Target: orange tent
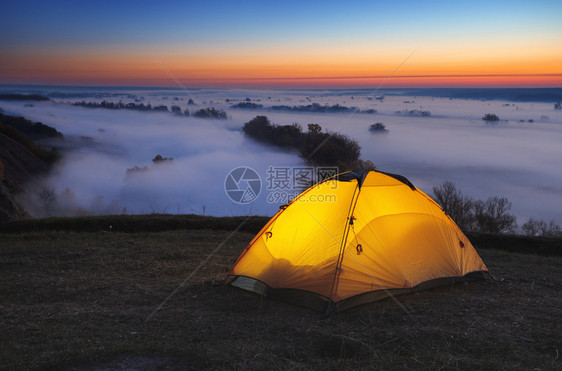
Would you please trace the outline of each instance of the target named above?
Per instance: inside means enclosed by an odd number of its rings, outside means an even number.
[[[281,209],[264,227],[250,243],[231,270],[232,285],[261,294],[281,297],[292,302],[324,310],[341,310],[392,295],[449,283],[456,279],[487,273],[487,268],[465,235],[434,201],[402,176],[375,171],[343,173],[309,188]]]

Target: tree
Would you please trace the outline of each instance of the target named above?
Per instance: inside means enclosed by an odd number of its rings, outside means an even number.
[[[303,133],[300,124],[285,125],[281,126],[272,124],[266,116],[256,116],[244,125],[243,130],[245,134],[260,141],[284,147],[291,147],[299,150],[300,154],[308,163],[317,165],[328,166],[337,166],[341,169],[350,170],[355,165],[361,165],[365,167],[374,167],[373,163],[367,162],[361,164],[358,162],[360,153],[360,146],[356,141],[342,134],[336,133],[321,133],[322,127],[317,124],[308,124],[308,132]]]
[[[462,230],[471,230],[474,216],[472,211],[473,205],[472,198],[463,196],[462,192],[455,187],[454,183],[448,181],[438,186],[433,186],[433,193],[435,201],[441,206],[445,213],[449,215]]]
[[[369,130],[369,131],[377,133],[383,133],[388,132],[388,130],[384,124],[380,122],[370,125]]]
[[[256,139],[263,141],[270,142],[273,134],[273,127],[269,119],[265,116],[256,116],[251,120],[244,125],[243,128],[244,133]]]
[[[370,160],[364,160],[358,159],[358,160],[351,164],[350,164],[349,168],[355,170],[359,169],[360,170],[370,171],[374,171],[377,169],[373,162]]]
[[[312,131],[308,131],[304,136],[299,149],[301,156],[308,162],[324,166],[337,166],[343,170],[351,170],[353,165],[359,158],[361,149],[358,142],[340,133],[323,133]]]
[[[155,165],[156,164],[162,163],[169,162],[173,161],[173,158],[170,158],[164,157],[159,154],[152,159],[152,161]]]
[[[39,198],[41,205],[43,208],[46,216],[52,216],[56,202],[57,199],[55,190],[51,188],[47,188],[45,187],[40,190],[39,194]]]
[[[488,113],[482,117],[482,119],[483,121],[488,122],[498,122],[500,119],[496,114]]]
[[[521,226],[521,229],[524,234],[530,236],[553,237],[558,236],[562,236],[562,231],[559,225],[556,224],[553,219],[549,224],[542,220],[536,220],[531,217],[528,221]]]
[[[317,134],[321,132],[322,131],[322,127],[319,124],[311,123],[309,124],[308,125],[308,132],[313,134]]]
[[[516,225],[516,217],[508,213],[511,208],[511,202],[506,198],[492,197],[485,201],[478,200],[473,203],[474,213],[474,229],[481,232],[496,233],[514,232]]]
[[[295,124],[289,125],[279,126],[273,125],[273,134],[272,139],[274,144],[284,147],[298,147],[302,138],[302,127],[297,123],[293,123]]]
[[[193,117],[206,118],[223,119],[227,119],[227,115],[225,111],[224,110],[216,109],[213,107],[209,107],[211,108],[207,108],[201,109],[193,113]]]
[[[433,187],[433,197],[437,203],[439,203],[444,211],[451,217],[462,230],[467,231],[473,231],[489,233],[499,233],[514,232],[516,225],[516,217],[508,213],[511,209],[511,203],[507,198],[491,197],[487,201],[479,200],[475,200],[462,194],[452,182],[444,182],[442,185]]]

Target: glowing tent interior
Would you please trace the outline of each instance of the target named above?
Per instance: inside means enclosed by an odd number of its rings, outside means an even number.
[[[265,294],[319,310],[338,311],[393,295],[450,283],[456,280],[487,274],[487,268],[467,238],[442,208],[403,176],[376,171],[359,171],[343,173],[315,185],[302,193],[279,211],[253,239],[238,259],[230,273],[232,285],[261,294]]]

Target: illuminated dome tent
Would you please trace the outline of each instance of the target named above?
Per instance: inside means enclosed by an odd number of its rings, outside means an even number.
[[[444,213],[440,206],[403,176],[376,171],[343,173],[315,185],[302,193],[277,213],[253,239],[238,259],[230,273],[233,286],[283,299],[298,304],[321,310],[342,310],[393,295],[450,283],[460,279],[487,274],[487,268],[467,238],[449,216]]]

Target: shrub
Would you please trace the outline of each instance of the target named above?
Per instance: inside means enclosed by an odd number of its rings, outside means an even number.
[[[161,105],[153,107],[153,111],[160,112],[167,112],[169,111],[167,106],[165,105]]]
[[[173,160],[173,158],[170,158],[164,157],[159,154],[152,159],[152,162],[155,164],[170,162],[174,161]]]
[[[128,176],[137,173],[144,172],[149,170],[148,166],[146,166],[140,167],[135,165],[134,167],[126,169],[126,175]]]
[[[178,116],[183,116],[183,114],[180,107],[176,105],[172,105],[170,111],[171,109],[171,112]]]
[[[463,231],[472,231],[492,233],[500,233],[513,232],[516,227],[516,217],[508,213],[511,209],[511,202],[506,198],[492,197],[485,201],[481,200],[473,200],[472,198],[463,196],[462,192],[451,182],[444,182],[442,185],[433,187],[434,198],[436,202],[440,204],[442,208],[457,224]]]
[[[562,236],[562,231],[559,225],[556,224],[553,219],[549,224],[542,220],[536,220],[531,218],[521,226],[522,233],[529,236],[556,237]]]
[[[486,122],[498,122],[500,119],[496,114],[488,113],[481,118],[481,119]]]
[[[422,117],[427,117],[431,116],[431,112],[426,110],[416,110],[418,109],[408,110],[406,109],[401,111],[397,111],[394,113],[401,115],[417,116]]]
[[[201,109],[193,113],[193,117],[204,118],[225,119],[227,119],[227,115],[225,111],[224,110],[216,109],[213,107],[209,107],[211,108],[207,108]]]
[[[369,130],[370,132],[379,133],[383,133],[388,132],[388,130],[384,124],[380,122],[378,122],[369,126]]]
[[[241,102],[231,106],[231,108],[240,109],[259,109],[263,108],[263,105],[250,102]]]
[[[311,123],[309,124],[308,125],[308,132],[315,133],[319,133],[322,131],[322,127],[319,124]]]

